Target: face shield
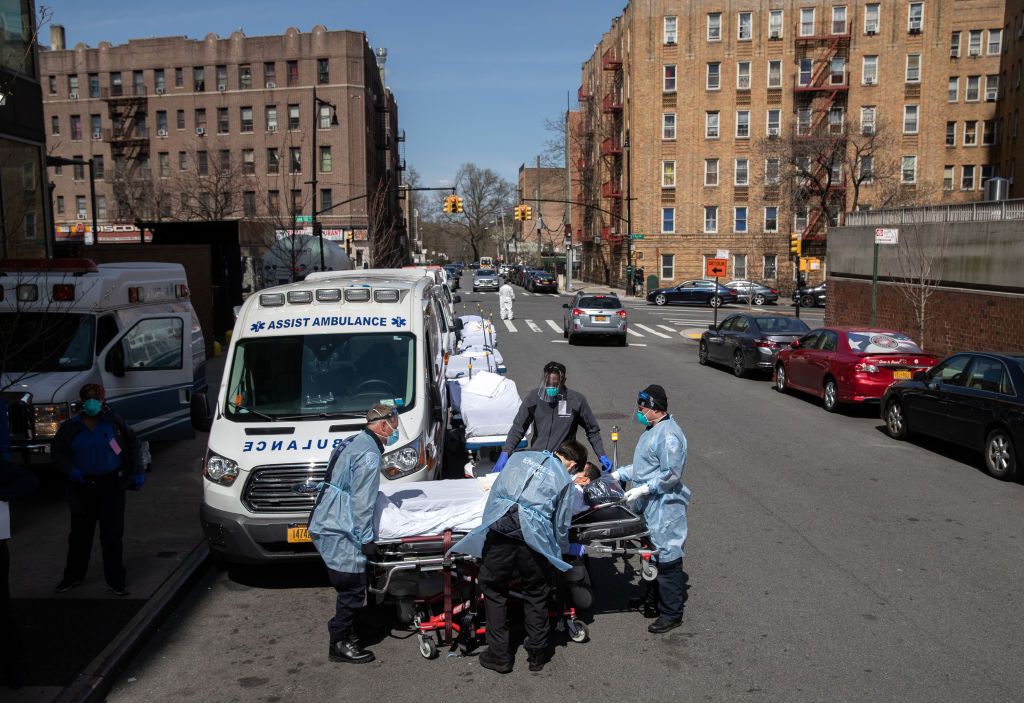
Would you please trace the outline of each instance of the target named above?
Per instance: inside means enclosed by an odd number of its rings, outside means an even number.
[[[540,399],[546,402],[555,402],[559,397],[564,395],[565,367],[557,362],[551,362],[544,367],[538,390],[538,395]]]
[[[408,438],[409,434],[405,429],[401,418],[396,407],[392,405],[385,411],[377,409],[371,411],[368,421],[368,425],[373,425],[375,429],[379,432],[390,429],[389,434],[385,436],[377,435],[381,440],[385,447],[389,447],[396,444],[403,438]],[[383,425],[380,421],[384,421]]]

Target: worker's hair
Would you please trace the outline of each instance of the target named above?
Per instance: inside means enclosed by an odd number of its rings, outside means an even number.
[[[80,390],[80,399],[84,401],[88,398],[94,397],[101,400],[105,398],[105,389],[101,384],[95,383],[90,383],[82,386]]]
[[[582,472],[589,480],[597,480],[601,475],[601,469],[592,462],[587,461],[585,466]]]
[[[368,424],[384,420],[388,420],[394,415],[394,407],[379,403],[373,406],[367,413],[366,418]]]
[[[578,466],[584,466],[587,461],[588,454],[585,448],[578,442],[574,440],[565,440],[558,448],[555,453],[574,462]]]

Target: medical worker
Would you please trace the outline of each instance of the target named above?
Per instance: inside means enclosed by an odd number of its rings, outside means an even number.
[[[646,427],[635,448],[631,465],[624,466],[610,473],[613,478],[631,481],[632,486],[625,494],[626,501],[642,509],[653,545],[658,551],[657,558],[658,574],[654,584],[650,584],[643,604],[645,613],[657,614],[657,618],[648,628],[649,632],[657,634],[668,632],[681,624],[686,587],[683,569],[683,550],[687,532],[687,510],[691,493],[683,483],[683,472],[687,454],[687,441],[681,429],[667,411],[667,395],[660,385],[651,385],[639,393],[635,417],[640,424]]]
[[[506,280],[499,289],[498,294],[499,294],[500,312],[501,319],[513,320],[513,304],[515,297],[515,293],[514,289],[507,280]]]
[[[572,568],[562,557],[569,553],[568,535],[576,490],[569,472],[586,462],[586,450],[576,441],[565,441],[555,453],[528,451],[515,453],[492,485],[484,509],[481,526],[473,530],[449,550],[482,558],[478,581],[484,598],[487,650],[479,656],[481,665],[501,674],[513,671],[507,622],[507,605],[510,581],[516,578],[523,605],[526,634],[525,645],[530,671],[541,671],[550,655],[548,638],[550,627],[548,607],[551,566],[563,572]]]
[[[566,387],[566,367],[560,363],[552,361],[545,365],[540,386],[536,392],[530,391],[524,397],[494,468],[495,473],[501,470],[532,424],[534,433],[530,449],[555,451],[567,440],[575,440],[578,428],[582,423],[588,439],[605,471],[611,471],[612,462],[605,453],[599,424],[584,395]]]
[[[337,594],[335,615],[328,623],[330,639],[329,661],[347,663],[366,663],[374,661],[375,655],[361,646],[354,625],[355,613],[363,607],[367,583],[365,569],[366,557],[375,553],[373,521],[374,509],[378,492],[383,448],[398,441],[399,419],[395,407],[377,404],[367,412],[367,429],[342,443],[332,454],[324,482],[311,514],[309,532],[315,546],[327,566],[329,579]]]

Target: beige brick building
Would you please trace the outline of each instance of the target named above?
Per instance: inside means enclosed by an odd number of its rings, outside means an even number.
[[[629,256],[628,226],[634,232],[633,259],[663,284],[703,276],[705,258],[727,250],[732,278],[749,278],[790,290],[795,274],[789,255],[791,234],[802,237],[804,253],[825,260],[827,229],[851,209],[919,202],[958,202],[982,198],[984,181],[994,175],[1012,176],[1020,82],[1007,69],[1009,58],[1020,54],[1022,42],[1006,2],[990,0],[860,2],[764,0],[750,2],[651,0],[629,3],[583,66],[578,115],[570,119],[573,191],[592,207],[573,219],[574,236],[583,246],[583,277],[621,284]],[[809,272],[812,281],[824,273],[819,269]]]
[[[529,258],[535,255],[539,248],[542,253],[564,253],[565,225],[568,215],[564,202],[566,189],[566,173],[564,168],[550,167],[529,167],[524,164],[520,166],[517,179],[518,201],[532,208],[533,219],[529,221],[514,222],[515,237],[517,244],[517,251],[520,258]]]
[[[325,237],[344,241],[357,263],[391,257],[401,264],[408,245],[399,199],[401,133],[394,96],[385,87],[381,67],[363,32],[329,31],[319,24],[306,34],[290,27],[283,35],[247,37],[240,30],[223,39],[211,33],[201,40],[176,37],[142,39],[115,46],[103,41],[94,49],[81,44],[65,50],[62,37],[40,56],[48,150],[52,155],[93,161],[96,178],[96,209],[92,210],[87,167],[50,168],[58,241],[90,232],[95,214],[99,241],[140,237],[137,224],[150,221],[242,219],[266,223],[267,241],[247,243],[262,249],[284,232],[312,232],[307,217],[336,205],[319,217]]]

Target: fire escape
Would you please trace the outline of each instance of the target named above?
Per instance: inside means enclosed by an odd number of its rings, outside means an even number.
[[[817,206],[809,209],[802,236],[804,256],[824,256],[830,209],[842,213],[845,209],[845,178],[841,171],[837,179],[827,172],[834,167],[830,155],[845,152],[846,140],[845,128],[849,85],[849,58],[850,36],[846,21],[841,26],[832,26],[832,33],[796,37],[796,56],[798,68],[794,90],[794,104],[798,115],[810,115],[809,121],[799,116],[796,127],[797,140],[813,141],[815,146],[806,153],[813,157],[810,169],[813,179],[825,189]]]
[[[107,104],[109,120],[112,127],[104,131],[104,140],[110,143],[112,160],[131,168],[149,154],[149,137],[146,119],[148,104],[147,88],[143,85],[124,86],[122,83],[101,89],[101,97]]]
[[[594,139],[594,127],[597,117],[593,91],[589,86],[581,85],[578,90],[578,99],[581,115],[580,134],[577,147],[579,155],[575,164],[581,186],[580,190],[582,202],[590,204],[596,201],[596,187],[594,181],[594,163],[593,159]],[[585,207],[578,221],[580,225],[577,229],[576,234],[582,242],[588,244],[593,243],[595,227],[593,226],[595,211],[589,207]]]
[[[606,209],[612,213],[611,222],[601,228],[602,239],[608,240],[620,247],[623,239],[620,225],[624,198],[621,175],[624,171],[623,162],[623,150],[619,138],[623,131],[623,61],[613,46],[602,53],[602,70],[611,73],[608,90],[601,102],[602,122],[607,128],[601,132],[605,137],[600,144],[600,154],[607,167],[608,180],[604,181],[601,187],[601,198],[610,201]]]

